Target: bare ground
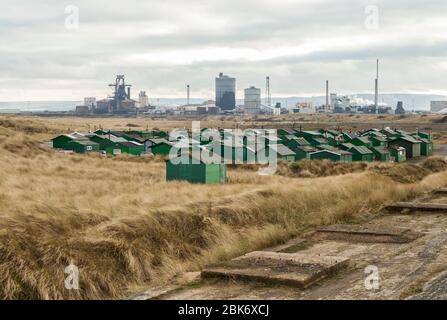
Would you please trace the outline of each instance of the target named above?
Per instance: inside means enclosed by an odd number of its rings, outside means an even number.
[[[305,255],[344,256],[350,259],[349,268],[328,279],[324,280],[305,290],[284,286],[275,286],[259,283],[207,280],[194,283],[161,296],[162,299],[403,299],[412,297],[416,299],[442,299],[447,297],[447,236],[447,214],[416,213],[412,214],[384,214],[366,224],[376,228],[392,226],[409,229],[423,235],[411,243],[358,243],[340,240],[320,240],[308,246],[294,246],[295,250]],[[379,288],[370,290],[365,287],[365,270],[366,266],[377,266],[379,273]],[[419,199],[424,202],[447,203],[447,196],[429,196]],[[280,249],[285,250],[283,245]]]

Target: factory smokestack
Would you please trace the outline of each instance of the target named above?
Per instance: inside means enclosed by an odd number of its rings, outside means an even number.
[[[271,99],[270,82],[270,78],[268,75],[266,78],[266,98],[265,96],[266,104],[267,106],[271,106]]]
[[[375,88],[375,98],[374,102],[375,106],[375,112],[378,113],[378,97],[379,91],[378,87],[379,81],[379,59],[377,59],[376,71]]]
[[[190,85],[187,85],[187,105],[190,105]]]
[[[326,108],[328,111],[329,107],[329,80],[326,80]]]

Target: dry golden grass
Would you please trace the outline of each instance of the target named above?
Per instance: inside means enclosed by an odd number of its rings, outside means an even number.
[[[299,179],[282,176],[260,176],[255,171],[241,170],[230,170],[230,183],[223,185],[193,185],[182,182],[165,182],[164,164],[157,159],[138,159],[126,157],[111,159],[96,155],[87,156],[56,153],[41,144],[64,125],[32,119],[28,121],[9,119],[12,123],[0,126],[0,282],[0,298],[7,299],[25,298],[30,299],[118,298],[124,296],[137,286],[161,284],[174,275],[187,270],[196,270],[208,263],[230,258],[248,251],[279,243],[307,229],[318,225],[350,220],[364,215],[376,213],[380,207],[391,201],[407,199],[428,190],[446,185],[447,172],[443,171],[426,177],[417,183],[401,184],[377,173],[363,172],[328,177]],[[80,268],[80,290],[65,290],[64,285],[64,268],[72,262]],[[35,129],[23,129],[27,126]]]
[[[335,162],[328,160],[305,160],[301,161],[292,163],[280,162],[278,168],[277,173],[284,176],[295,177],[318,177],[338,175],[350,173],[361,172],[365,171],[368,166],[368,163],[358,162],[343,163],[341,162]]]
[[[293,127],[298,129],[301,124],[307,129],[326,127],[335,128],[339,126],[343,129],[369,128],[373,126],[380,128],[384,125],[391,126],[410,126],[413,131],[417,128],[425,130],[432,124],[447,124],[443,115],[398,115],[336,114],[317,114],[311,115],[295,114],[293,115],[269,116],[206,116],[193,118],[171,117],[166,118],[136,117],[123,118],[111,117],[96,117],[92,118],[78,117],[50,117],[42,118],[26,116],[18,117],[0,117],[0,121],[10,118],[14,122],[21,121],[25,124],[32,123],[31,127],[37,126],[42,128],[57,129],[67,132],[93,130],[99,128],[105,128],[117,130],[138,130],[153,129],[170,130],[176,128],[191,128],[191,120],[200,121],[202,128],[278,128]]]

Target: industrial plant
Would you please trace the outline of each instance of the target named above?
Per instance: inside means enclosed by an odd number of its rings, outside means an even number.
[[[330,80],[325,81],[325,103],[317,103],[310,101],[301,101],[291,105],[282,105],[280,101],[272,102],[271,80],[270,76],[265,76],[265,91],[263,96],[261,88],[252,85],[243,89],[244,95],[242,100],[237,100],[237,93],[236,78],[221,72],[215,79],[215,100],[203,100],[199,103],[191,103],[191,91],[194,87],[190,84],[186,84],[186,104],[168,105],[160,104],[157,98],[157,103],[151,103],[145,89],[139,92],[137,100],[131,99],[131,84],[126,83],[124,75],[117,75],[114,83],[109,85],[113,93],[106,98],[98,100],[94,97],[85,97],[83,105],[76,106],[76,115],[90,115],[111,114],[130,115],[173,116],[187,116],[192,117],[206,115],[230,115],[243,116],[295,114],[341,113],[353,114],[392,114],[403,115],[408,112],[403,101],[398,101],[394,107],[379,101],[379,59],[376,59],[376,75],[374,81],[374,101],[358,99],[354,96],[342,95],[330,91]],[[430,111],[434,113],[447,113],[447,101],[431,101]]]
[[[215,82],[216,104],[217,107],[224,111],[227,110],[231,110],[235,109],[236,105],[236,79],[220,73]]]

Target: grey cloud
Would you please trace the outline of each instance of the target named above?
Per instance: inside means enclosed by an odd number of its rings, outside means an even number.
[[[442,30],[436,30],[431,24],[434,19],[442,19],[447,6],[445,1],[425,1],[343,0],[285,1],[245,0],[142,1],[132,0],[125,2],[100,0],[96,1],[74,0],[68,3],[52,0],[33,2],[21,0],[5,0],[4,7],[9,9],[0,12],[0,79],[5,89],[0,94],[0,100],[15,99],[7,94],[16,90],[64,90],[68,93],[72,92],[107,91],[105,86],[116,73],[124,73],[137,88],[146,89],[154,95],[170,93],[174,96],[182,93],[186,83],[190,83],[196,90],[212,96],[214,75],[221,71],[236,75],[239,88],[253,84],[263,87],[263,77],[268,74],[273,77],[277,93],[319,92],[321,84],[326,78],[333,79],[335,89],[342,91],[368,91],[371,87],[371,63],[377,56],[383,60],[384,78],[381,89],[390,91],[421,90],[443,90],[447,85],[443,75],[447,60],[447,43],[441,38]],[[130,63],[128,58],[139,54],[180,52],[194,49],[225,48],[262,50],[297,46],[333,40],[334,45],[322,50],[318,48],[307,54],[280,54],[261,61],[248,61],[250,57],[228,58],[222,57],[214,61],[196,61],[190,64],[135,61]],[[71,32],[64,29],[64,8],[69,3],[80,7],[80,30]],[[376,3],[380,11],[380,30],[370,32],[364,28],[365,6]],[[337,46],[338,41],[348,41],[341,47]],[[356,43],[358,38],[366,39],[365,43]]]

